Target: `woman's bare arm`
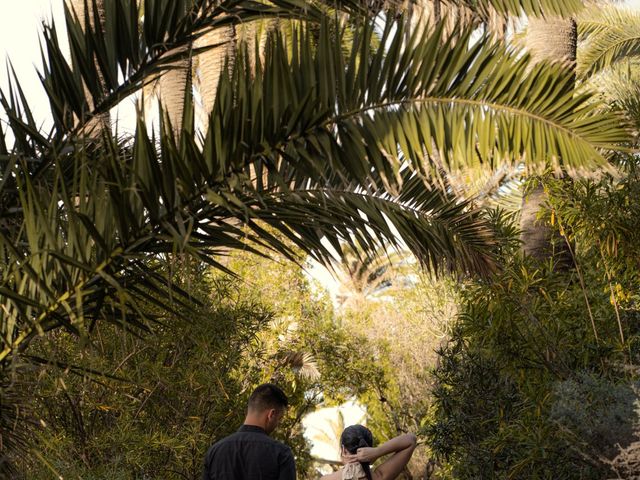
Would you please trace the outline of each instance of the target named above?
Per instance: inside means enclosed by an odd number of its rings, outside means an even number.
[[[402,471],[410,459],[415,448],[417,440],[415,434],[404,434],[391,439],[377,447],[367,448],[360,448],[355,455],[358,461],[371,463],[383,456],[392,453],[394,454],[376,468],[374,472],[376,479],[381,480],[391,480],[396,478]]]

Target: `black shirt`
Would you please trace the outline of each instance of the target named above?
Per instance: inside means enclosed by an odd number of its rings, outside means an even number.
[[[263,429],[257,426],[243,425],[237,432],[215,443],[209,450],[205,458],[203,480],[296,480],[295,464],[293,455],[289,447],[269,437]]]

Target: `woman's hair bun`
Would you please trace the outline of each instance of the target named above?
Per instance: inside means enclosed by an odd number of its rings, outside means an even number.
[[[362,425],[351,425],[344,430],[341,436],[341,444],[350,453],[355,454],[358,448],[367,447],[373,447],[373,436],[370,430]]]
[[[344,430],[341,436],[341,444],[350,454],[355,454],[359,448],[368,447],[372,447],[374,442],[372,432],[362,425],[351,425]],[[369,462],[360,462],[366,476],[367,480],[373,480]]]

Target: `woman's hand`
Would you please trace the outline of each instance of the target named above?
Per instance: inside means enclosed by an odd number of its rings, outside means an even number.
[[[372,463],[380,457],[380,455],[377,448],[365,447],[357,449],[357,453],[353,454],[349,454],[343,453],[341,457],[344,464],[365,462]]]
[[[358,448],[356,455],[357,461],[361,462],[365,462],[372,463],[380,457],[380,455],[377,448],[373,447],[364,447],[362,448]]]

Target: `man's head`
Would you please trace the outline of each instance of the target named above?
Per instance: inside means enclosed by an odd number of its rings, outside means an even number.
[[[245,424],[256,425],[262,427],[269,435],[275,430],[283,417],[288,405],[288,400],[286,395],[280,388],[273,384],[267,383],[259,386],[254,390],[249,399]]]

